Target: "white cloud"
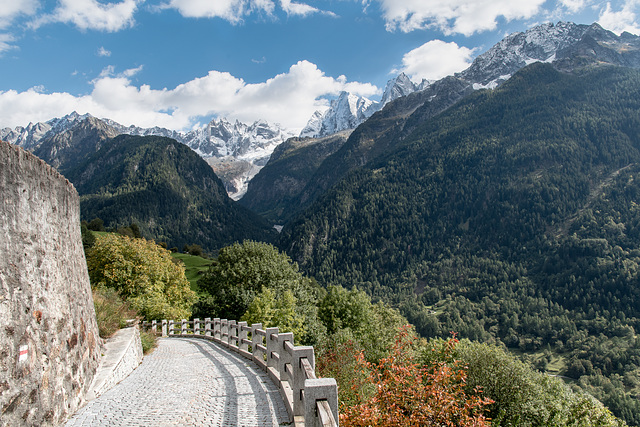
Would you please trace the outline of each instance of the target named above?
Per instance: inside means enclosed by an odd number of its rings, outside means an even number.
[[[14,18],[20,15],[33,15],[39,7],[39,0],[0,0],[0,28],[6,28],[10,26]]]
[[[309,5],[302,3],[293,2],[290,0],[280,0],[281,7],[287,15],[293,15],[306,16],[315,13],[320,13],[332,16],[335,16],[335,14],[331,12],[321,10]]]
[[[474,50],[464,47],[460,47],[454,42],[447,43],[440,40],[432,40],[415,49],[405,54],[402,61],[402,68],[393,72],[403,72],[416,81],[420,81],[423,79],[432,80],[436,80],[466,69],[471,63]]]
[[[607,2],[606,8],[601,11],[598,22],[601,26],[618,34],[620,34],[625,31],[635,34],[640,34],[640,25],[636,22],[637,18],[636,11],[640,5],[640,0],[629,0],[625,2],[620,10],[616,11],[612,9],[611,3]]]
[[[272,0],[172,0],[160,7],[164,9],[169,8],[176,9],[183,17],[196,18],[212,18],[216,17],[224,19],[232,23],[237,23],[242,22],[243,17],[253,12],[264,12],[270,16],[273,12],[275,6]]]
[[[82,30],[95,30],[113,32],[121,30],[133,26],[134,22],[133,14],[137,11],[138,2],[144,0],[123,0],[117,3],[101,3],[96,0],[58,0],[59,4],[51,14],[42,16],[35,20],[31,25],[36,28],[44,24],[58,22],[67,23],[75,25]]]
[[[108,50],[103,47],[100,47],[97,52],[97,55],[101,57],[110,57],[111,55],[111,51]]]
[[[269,16],[273,16],[275,9],[275,4],[274,0],[169,0],[169,2],[160,6],[160,10],[169,8],[176,9],[182,16],[192,18],[220,18],[235,24],[243,21],[244,17],[253,13],[264,13]],[[291,0],[279,0],[280,6],[285,13],[290,16],[300,16],[304,17],[316,13],[320,13],[335,16],[332,12],[323,11],[305,3],[295,2]]]
[[[199,118],[213,115],[250,122],[261,119],[280,124],[295,131],[303,127],[313,112],[327,106],[326,96],[336,95],[342,90],[347,90],[367,97],[381,92],[373,85],[347,81],[344,76],[334,78],[327,76],[314,64],[307,61],[300,61],[289,68],[288,72],[278,75],[262,83],[249,84],[225,72],[211,71],[204,77],[197,78],[171,89],[153,89],[148,85],[135,86],[129,79],[140,67],[115,75],[113,67],[107,67],[98,78],[92,81],[93,89],[89,95],[75,96],[65,93],[46,94],[34,88],[24,92],[8,91],[0,93],[0,124],[13,127],[37,121],[44,121],[76,111],[115,120],[125,125],[135,124],[144,127],[161,126],[173,129],[190,129]]]
[[[139,73],[143,69],[143,65],[139,65],[141,66],[134,68],[125,70],[122,74],[123,76],[128,78],[133,76]]]
[[[383,11],[383,16],[386,22],[387,30],[392,31],[398,29],[404,32],[428,28],[437,29],[447,34],[461,33],[468,36],[474,33],[495,29],[497,25],[497,18],[502,17],[508,21],[516,19],[529,19],[537,14],[545,0],[428,0],[375,0],[380,3]]]
[[[16,39],[10,34],[0,34],[0,55],[4,52],[15,48],[17,46],[15,46],[11,44]]]
[[[559,3],[568,10],[573,13],[576,13],[582,10],[588,5],[589,1],[587,0],[560,0]]]

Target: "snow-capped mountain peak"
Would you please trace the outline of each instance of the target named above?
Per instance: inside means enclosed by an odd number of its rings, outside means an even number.
[[[110,119],[99,119],[113,129],[115,134],[126,134],[143,136],[154,135],[172,138],[190,147],[205,159],[213,158],[224,159],[225,169],[232,165],[238,173],[225,174],[220,170],[215,170],[223,181],[231,197],[237,199],[243,195],[250,180],[268,160],[275,147],[295,134],[282,128],[278,125],[259,120],[249,125],[236,120],[233,124],[225,118],[211,120],[207,125],[188,132],[177,131],[159,127],[143,128],[132,125],[124,126]],[[4,140],[32,151],[36,149],[40,143],[50,136],[62,133],[93,116],[86,114],[82,115],[73,112],[61,118],[55,118],[46,122],[30,123],[27,127],[6,128],[0,130],[0,139]],[[242,166],[236,164],[241,162]]]
[[[550,62],[554,60],[558,51],[578,42],[583,36],[587,26],[570,23],[560,22],[556,24],[547,23],[536,26],[524,32],[516,32],[506,37],[486,52],[478,56],[469,68],[459,74],[464,78],[472,82],[478,87],[494,87],[508,78],[521,68],[534,62]]]
[[[400,97],[409,95],[419,89],[419,85],[416,85],[403,71],[394,79],[388,81],[383,95],[380,102],[383,106],[392,101]]]
[[[364,97],[360,97],[356,95],[342,91],[337,98],[331,101],[330,106],[324,113],[316,111],[300,134],[301,137],[310,136],[315,137],[333,134],[342,130],[354,128],[373,114],[376,110],[372,108],[376,103]]]
[[[45,122],[30,123],[25,127],[19,126],[14,129],[8,128],[0,129],[0,139],[32,151],[37,147],[39,142],[48,136],[64,132],[90,116],[89,114],[80,115],[75,111],[61,118],[55,118]]]
[[[414,84],[406,74],[402,73],[395,78],[388,81],[380,102],[375,102],[363,97],[359,97],[351,93],[341,92],[337,98],[331,101],[330,107],[325,111],[316,111],[309,120],[299,137],[321,137],[329,135],[345,130],[355,128],[376,112],[383,108],[386,104],[400,97],[408,95],[427,86],[429,82],[424,80],[419,84]]]
[[[572,69],[572,62],[577,58],[640,68],[640,37],[627,33],[618,36],[595,23],[591,25],[577,24],[569,22],[543,23],[524,32],[517,32],[507,36],[483,54],[479,55],[467,69],[454,76],[473,89],[494,89],[508,79],[520,69],[534,62],[546,62],[555,63],[557,67],[562,61],[566,61],[566,69]],[[436,82],[423,81],[419,84],[413,83],[409,77],[402,73],[387,83],[381,102],[370,104],[361,120],[355,114],[347,120],[345,116],[348,110],[330,107],[325,113],[315,112],[300,136],[327,136],[338,131],[355,127],[367,118],[393,100],[427,88]],[[341,115],[340,120],[335,114]],[[578,65],[584,61],[577,61]]]

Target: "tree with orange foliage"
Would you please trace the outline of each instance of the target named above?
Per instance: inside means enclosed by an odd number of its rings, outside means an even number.
[[[457,363],[435,362],[430,365],[421,365],[414,361],[412,347],[416,338],[409,332],[408,328],[402,328],[388,357],[382,359],[376,364],[367,362],[361,352],[358,356],[358,364],[369,373],[367,381],[375,391],[371,398],[358,404],[341,408],[340,425],[347,427],[401,426],[447,426],[478,427],[489,426],[491,422],[482,415],[484,406],[493,403],[490,399],[481,399],[479,389],[472,396],[465,393],[466,368]],[[447,341],[446,350],[450,355],[458,341],[455,337]]]

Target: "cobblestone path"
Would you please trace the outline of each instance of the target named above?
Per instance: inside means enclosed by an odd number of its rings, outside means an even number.
[[[142,364],[120,383],[83,407],[67,422],[66,426],[255,426],[274,426],[289,425],[287,412],[278,390],[266,373],[260,370],[250,361],[211,342],[199,339],[173,338],[159,339],[158,349],[144,358]]]

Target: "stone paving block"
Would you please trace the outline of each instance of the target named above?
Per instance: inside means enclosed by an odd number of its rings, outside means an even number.
[[[163,338],[154,352],[145,357],[141,365],[128,377],[119,384],[82,408],[65,424],[70,427],[81,426],[234,426],[259,427],[288,425],[289,418],[278,389],[270,380],[265,373],[239,355],[208,341],[182,338]]]

